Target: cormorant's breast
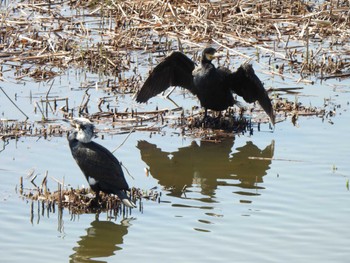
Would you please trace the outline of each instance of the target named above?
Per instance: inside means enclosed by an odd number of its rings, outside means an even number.
[[[211,64],[202,66],[202,68],[194,73],[194,85],[196,88],[197,95],[202,107],[218,111],[226,110],[228,107],[233,105],[234,101],[232,93],[229,86],[225,83],[225,79],[218,73],[216,68]]]

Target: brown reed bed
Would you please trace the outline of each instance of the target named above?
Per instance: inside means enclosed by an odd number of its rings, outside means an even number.
[[[278,63],[291,70],[299,73],[304,77],[314,73],[324,78],[349,76],[349,54],[348,47],[350,21],[348,13],[349,1],[336,0],[315,2],[295,1],[219,1],[215,2],[203,1],[174,1],[155,0],[141,1],[137,0],[125,1],[23,1],[5,6],[0,13],[0,57],[2,65],[17,67],[16,78],[27,76],[39,80],[51,79],[70,66],[83,67],[90,71],[111,75],[129,70],[138,63],[130,55],[130,51],[165,52],[176,49],[184,50],[190,53],[210,44],[218,46],[237,58],[260,61],[263,56],[269,56],[266,68],[271,71],[276,70],[270,65]],[[248,55],[235,50],[238,47],[254,47],[257,53]],[[147,55],[142,58],[147,62]]]

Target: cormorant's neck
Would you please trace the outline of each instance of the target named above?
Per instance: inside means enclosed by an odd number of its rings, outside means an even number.
[[[76,132],[74,132],[70,134],[67,136],[68,141],[70,142],[77,141],[76,138]]]
[[[78,138],[77,137],[77,133],[75,130],[73,133],[68,136],[68,140],[70,145],[78,145],[76,144],[81,143],[86,144],[91,143],[91,140],[87,141],[78,140],[80,139]]]
[[[202,67],[204,67],[213,66],[212,62],[209,60],[205,58],[202,58],[201,63]]]

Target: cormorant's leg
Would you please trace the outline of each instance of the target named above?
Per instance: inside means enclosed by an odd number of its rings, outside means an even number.
[[[205,109],[204,113],[204,117],[203,118],[202,123],[206,124],[208,117],[208,115],[207,108],[203,108]]]
[[[216,127],[221,128],[221,123],[222,111],[220,111],[219,110],[218,115],[216,111],[215,114],[217,114],[214,119],[213,120],[213,125]]]
[[[97,191],[93,202],[95,206],[98,206],[100,201],[100,193],[99,195],[100,191]]]

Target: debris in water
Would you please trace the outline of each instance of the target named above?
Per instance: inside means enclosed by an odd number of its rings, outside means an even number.
[[[69,189],[62,189],[61,183],[58,183],[58,190],[51,192],[47,187],[47,173],[41,186],[33,189],[23,188],[23,177],[20,178],[20,186],[19,195],[28,200],[42,202],[42,207],[46,206],[46,209],[51,212],[55,207],[68,209],[71,214],[95,213],[106,212],[113,212],[115,215],[123,211],[123,216],[127,210],[116,195],[110,195],[100,192],[100,199],[98,204],[94,203],[95,194],[91,190],[86,188],[76,189],[71,188]],[[140,211],[143,206],[141,204],[143,200],[159,201],[160,193],[154,189],[144,191],[138,188],[131,188],[130,195],[132,201],[139,206]]]

